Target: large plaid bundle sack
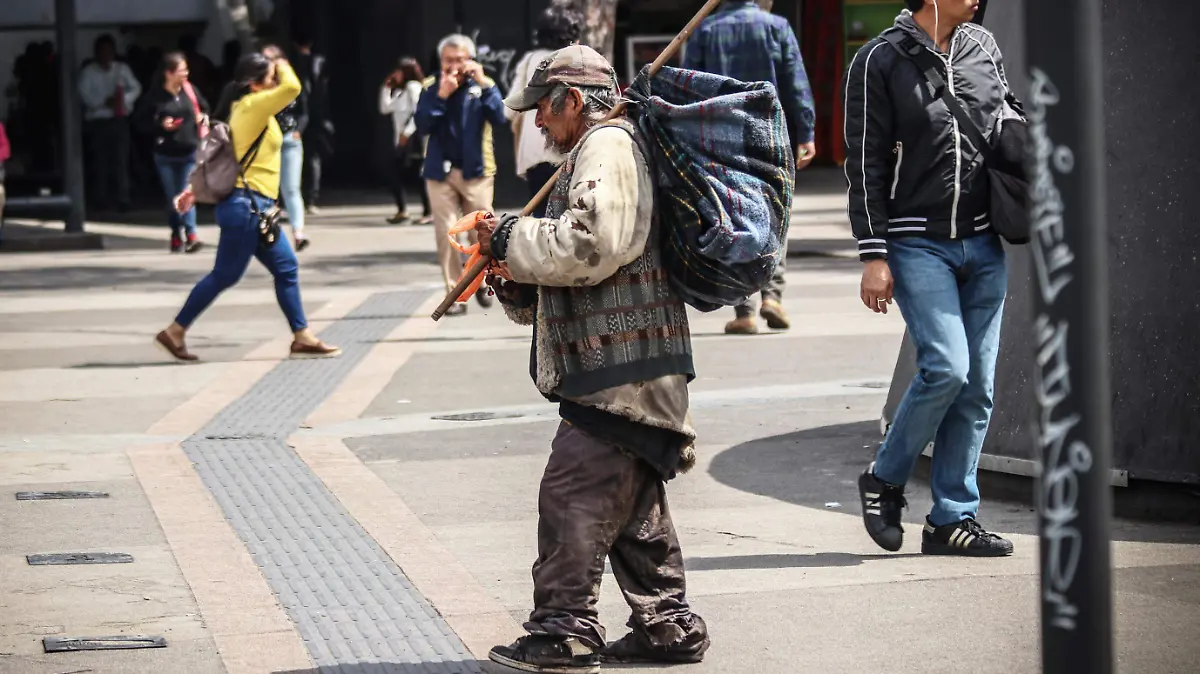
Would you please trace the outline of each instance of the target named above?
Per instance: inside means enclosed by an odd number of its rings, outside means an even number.
[[[624,95],[631,101],[630,114],[650,148],[658,185],[658,212],[663,240],[663,260],[673,286],[688,304],[704,312],[736,304],[760,291],[767,284],[786,250],[795,168],[783,112],[773,86],[766,82],[748,83],[701,72],[665,67],[651,80],[645,67]]]

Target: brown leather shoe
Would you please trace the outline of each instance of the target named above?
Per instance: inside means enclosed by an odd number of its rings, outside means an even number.
[[[759,330],[755,319],[751,316],[739,317],[725,325],[725,334],[736,335],[753,335],[758,334]]]
[[[290,358],[330,358],[340,356],[342,352],[342,348],[319,342],[314,345],[308,345],[299,343],[294,341],[290,348]]]
[[[181,343],[176,345],[165,330],[158,333],[154,341],[156,345],[161,349],[179,361],[186,362],[193,362],[198,360],[198,357],[190,353],[187,349],[185,344]]]
[[[763,301],[760,314],[766,321],[768,328],[775,330],[786,330],[790,328],[790,321],[788,315],[779,301],[772,299],[767,299]]]

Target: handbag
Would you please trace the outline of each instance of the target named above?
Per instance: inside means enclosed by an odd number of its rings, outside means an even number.
[[[253,161],[266,133],[266,127],[241,159],[236,156],[231,130],[227,123],[218,121],[213,123],[211,133],[200,143],[196,153],[196,164],[189,178],[189,183],[198,203],[216,204],[225,199],[235,188],[239,175],[244,180],[243,169]]]
[[[1025,244],[1030,241],[1031,221],[1029,210],[1029,190],[1024,165],[1024,152],[1027,135],[1027,125],[1024,119],[1006,119],[1002,116],[993,134],[996,144],[990,143],[956,98],[951,94],[942,72],[942,60],[910,36],[899,31],[888,31],[884,38],[919,68],[928,82],[946,106],[983,157],[990,185],[990,217],[993,229],[1010,244]],[[1015,108],[1009,100],[1010,94],[1005,103]]]

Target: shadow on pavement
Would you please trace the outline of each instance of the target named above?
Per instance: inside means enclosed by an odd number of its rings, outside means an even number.
[[[84,266],[54,266],[25,269],[6,270],[0,277],[0,290],[8,291],[23,290],[46,290],[91,289],[104,286],[128,286],[133,285],[160,288],[164,286],[190,286],[200,279],[200,275],[181,273],[177,270],[152,270],[140,267]]]
[[[739,490],[810,508],[860,515],[857,478],[873,459],[881,440],[878,420],[820,427],[750,441],[730,448],[715,456],[709,469],[710,475],[719,482]],[[1019,484],[1021,489],[989,490],[988,481],[998,475],[981,473],[981,490],[984,500],[980,513],[981,522],[990,529],[1003,533],[1037,535],[1037,518],[1031,504],[1034,484],[1030,478],[1002,475],[1005,480]],[[1111,538],[1122,541],[1200,544],[1200,526],[1114,520]],[[920,536],[920,527],[932,504],[927,480],[928,462],[921,458],[907,489],[908,508],[905,513],[906,529],[913,535]],[[1028,500],[1002,500],[993,497],[999,491],[1010,493],[1018,491],[1028,495]]]
[[[877,561],[920,556],[915,554],[890,554],[868,555],[834,552],[822,552],[811,554],[772,554],[718,557],[688,557],[685,561],[686,568],[690,571],[770,569],[848,567],[857,566],[869,561]]]
[[[328,271],[337,269],[370,267],[393,264],[427,264],[432,266],[436,264],[435,251],[401,251],[386,251],[338,256],[333,256],[301,259],[302,268],[308,270]]]

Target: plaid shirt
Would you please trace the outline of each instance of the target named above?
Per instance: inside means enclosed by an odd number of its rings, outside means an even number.
[[[785,18],[764,11],[752,0],[726,0],[718,10],[704,21],[687,43],[683,68],[717,74],[746,82],[766,81],[776,87],[795,145],[814,141],[815,109],[811,90],[796,36]]]

